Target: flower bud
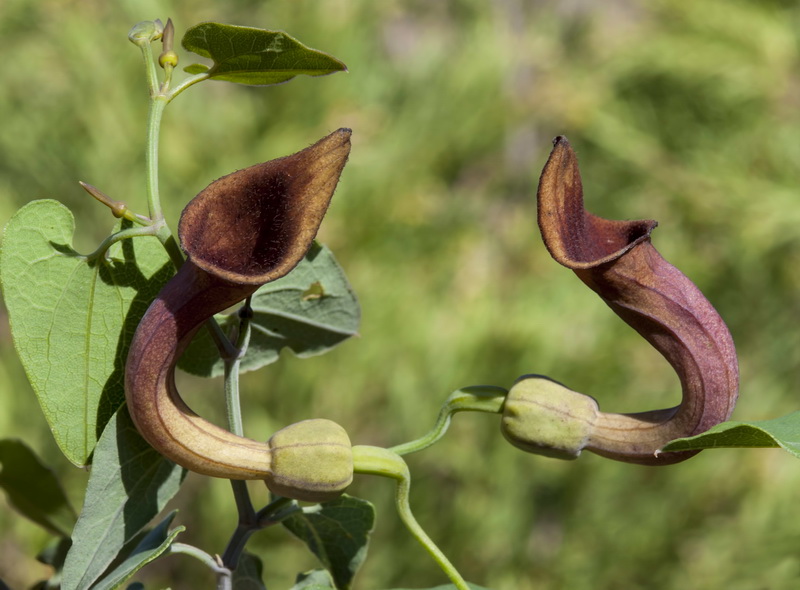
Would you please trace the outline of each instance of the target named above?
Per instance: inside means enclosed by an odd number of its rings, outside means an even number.
[[[350,440],[344,428],[334,422],[324,419],[313,419],[292,424],[278,431],[267,441],[271,452],[271,466],[272,476],[265,481],[272,492],[279,495],[305,501],[320,502],[333,499],[341,494],[350,484],[353,478],[353,454]]]
[[[515,446],[525,451],[561,459],[576,459],[587,443],[594,428],[599,409],[596,401],[591,397],[574,391],[546,377],[534,375],[520,378],[509,391],[504,403],[501,430],[506,439]]]
[[[141,46],[158,39],[163,35],[163,25],[159,19],[155,21],[143,21],[138,23],[132,27],[128,34],[128,39],[137,46]]]

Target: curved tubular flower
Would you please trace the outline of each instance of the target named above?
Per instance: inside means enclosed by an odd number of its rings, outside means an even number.
[[[311,420],[292,425],[276,433],[267,443],[239,437],[199,417],[183,402],[173,380],[176,363],[199,327],[211,316],[248,297],[265,283],[284,276],[302,259],[314,239],[349,155],[351,130],[341,129],[296,154],[240,170],[213,182],[188,204],[180,218],[179,237],[188,258],[150,306],[136,330],[127,359],[125,385],[128,408],[140,433],[154,448],[178,464],[202,474],[233,479],[263,479],[276,494],[298,499],[319,501],[337,496],[352,480],[352,453],[348,436],[341,427],[327,420]]]
[[[542,173],[538,191],[538,221],[545,244],[553,259],[570,269],[625,321],[662,354],[679,375],[683,399],[678,407],[632,414],[600,413],[595,401],[544,377],[525,376],[512,388],[506,404],[503,429],[510,441],[526,450],[575,459],[583,448],[603,456],[627,462],[654,465],[672,464],[693,456],[695,452],[659,453],[659,449],[672,439],[695,435],[730,417],[738,395],[738,366],[732,337],[722,319],[696,286],[686,276],[663,259],[651,243],[649,236],[658,223],[650,220],[616,221],[598,217],[584,210],[582,185],[575,153],[565,137],[558,137]],[[523,424],[530,413],[538,414],[539,423]]]

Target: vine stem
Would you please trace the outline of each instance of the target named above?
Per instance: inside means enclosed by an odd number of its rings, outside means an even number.
[[[392,447],[388,450],[398,455],[404,455],[417,452],[426,449],[438,441],[446,434],[452,419],[453,414],[464,411],[472,411],[488,413],[501,413],[508,390],[495,386],[469,386],[457,390],[451,394],[441,408],[434,427],[425,435],[418,439]]]
[[[291,499],[279,497],[257,513],[254,509],[247,486],[247,482],[240,480],[230,480],[239,517],[239,522],[229,541],[222,558],[222,563],[232,570],[236,568],[245,546],[251,535],[257,531],[277,523],[301,508]],[[239,390],[239,374],[241,361],[246,353],[251,333],[252,309],[249,296],[239,311],[239,324],[228,341],[236,352],[224,358],[224,382],[229,430],[240,436],[244,436]]]
[[[107,251],[115,244],[125,239],[143,236],[151,236],[155,233],[151,226],[145,226],[143,227],[130,227],[114,233],[109,236],[99,245],[95,251],[85,256],[88,261],[95,261],[105,256]]]
[[[164,222],[164,218],[160,200],[158,181],[158,161],[160,128],[164,110],[168,102],[167,97],[159,92],[151,95],[148,114],[147,127],[146,154],[147,188],[147,199],[150,219],[155,223]]]
[[[233,347],[236,353],[224,357],[224,386],[228,427],[231,432],[239,436],[244,436],[239,390],[239,372],[241,361],[246,352],[250,337],[250,320],[252,313],[249,296],[239,313],[240,321],[236,331],[227,340]],[[232,568],[236,567],[245,545],[251,534],[257,530],[257,516],[250,497],[246,481],[230,480],[239,518],[238,525],[227,546],[223,558],[223,563]]]
[[[353,453],[355,472],[359,473],[389,477],[397,481],[396,506],[399,515],[411,534],[424,548],[449,578],[458,590],[470,590],[469,586],[458,571],[418,523],[411,510],[409,501],[410,487],[410,473],[407,465],[401,456],[389,449],[370,446],[353,446]]]
[[[236,568],[245,546],[251,535],[261,529],[277,524],[292,514],[302,509],[294,500],[278,497],[258,512],[247,513],[240,511],[240,522],[231,537],[221,559],[223,564],[232,570]],[[235,494],[237,484],[243,484],[247,482],[231,480]],[[237,510],[239,507],[239,500],[237,496]],[[246,501],[250,502],[248,494]]]
[[[191,86],[197,83],[207,79],[211,76],[204,72],[186,78],[168,92],[168,100],[170,101],[180,94],[182,92]]]
[[[155,61],[151,43],[142,43],[141,48],[147,74],[150,99],[147,122],[146,150],[145,154],[147,197],[149,217],[152,223],[150,227],[165,249],[176,269],[180,268],[184,261],[185,257],[178,244],[164,217],[161,203],[159,185],[159,141],[161,124],[165,108],[178,93],[177,88],[171,91],[167,79],[163,84],[159,84]],[[206,323],[213,340],[224,358],[235,352],[216,321],[212,319]],[[206,78],[196,77],[195,83]],[[189,86],[180,84],[181,91]]]
[[[207,553],[196,547],[187,544],[174,542],[170,546],[169,551],[174,554],[176,553],[188,555],[197,559],[206,565],[213,571],[217,578],[217,590],[232,590],[232,570],[220,564],[218,560]]]
[[[247,350],[251,333],[251,320],[252,316],[251,297],[248,297],[238,313],[240,320],[236,330],[231,336],[229,340],[235,347],[235,354],[224,359],[224,384],[229,430],[239,436],[244,436],[239,391],[239,374],[241,362]]]

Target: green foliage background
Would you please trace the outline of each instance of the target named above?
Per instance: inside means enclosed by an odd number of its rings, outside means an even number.
[[[214,2],[6,0],[0,13],[0,221],[4,224],[16,208],[34,198],[57,197],[76,211],[79,249],[89,251],[112,228],[113,218],[76,185],[81,179],[144,210],[143,153],[146,92],[138,51],[125,40],[128,29],[137,21],[172,16],[179,33],[203,19],[280,29],[346,62],[351,73],[264,89],[207,82],[179,97],[166,113],[162,145],[162,191],[172,223],[185,203],[210,181],[238,168],[295,151],[342,125],[354,128],[353,152],[321,234],[347,272],[363,304],[362,336],[315,360],[285,359],[242,380],[247,434],[263,439],[288,422],[310,417],[328,417],[344,424],[356,444],[393,445],[423,434],[451,389],[481,383],[508,386],[522,373],[541,372],[597,397],[606,411],[636,411],[677,403],[678,382],[668,366],[567,271],[548,258],[535,225],[535,184],[554,135],[566,134],[580,155],[588,208],[609,218],[657,218],[654,244],[698,284],[729,324],[740,353],[742,387],[736,419],[765,419],[797,410],[800,373],[800,45],[800,6],[790,0],[617,0],[613,2],[501,0],[318,0]],[[707,451],[688,462],[662,469],[622,465],[587,455],[570,464],[526,455],[505,443],[492,416],[459,415],[445,440],[411,459],[412,501],[419,520],[469,579],[494,590],[713,589],[796,589],[800,577],[799,463],[779,450]],[[357,586],[366,589],[443,584],[442,575],[405,531],[391,508],[391,484],[361,477],[350,491],[376,502],[379,510],[373,545]],[[77,508],[87,476],[60,458],[14,354],[5,320],[0,325],[0,436],[21,436],[60,471]],[[236,522],[228,482],[189,477],[175,523],[189,526],[181,539],[219,553]],[[47,535],[5,507],[0,510],[0,572],[12,587],[25,587],[45,573],[33,558]],[[313,558],[278,528],[254,536],[249,549],[263,556],[271,588],[288,588],[297,571],[314,567]],[[185,558],[172,557],[151,568],[151,578],[176,588],[209,587],[212,576]],[[191,404],[203,415],[221,418],[220,382],[185,378],[180,382]]]

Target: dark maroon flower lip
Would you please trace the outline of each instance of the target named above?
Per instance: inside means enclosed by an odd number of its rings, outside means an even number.
[[[340,129],[296,154],[237,171],[212,183],[192,200],[183,211],[179,227],[180,242],[188,257],[176,275],[167,283],[142,318],[131,344],[126,365],[125,386],[128,409],[140,433],[155,449],[178,464],[202,474],[233,479],[263,479],[275,483],[273,452],[267,443],[237,436],[199,417],[184,403],[175,385],[174,374],[177,361],[198,328],[213,315],[246,298],[263,284],[285,275],[296,266],[308,250],[320,226],[350,152],[350,129]],[[325,499],[328,492],[295,490],[297,498]],[[279,490],[284,494],[288,488],[284,482]],[[338,488],[330,493],[342,493]]]
[[[717,312],[699,290],[683,273],[663,259],[651,242],[650,236],[657,223],[651,220],[616,221],[602,218],[585,211],[581,179],[576,154],[565,137],[557,137],[541,176],[538,191],[538,222],[547,249],[555,260],[570,269],[618,315],[662,354],[678,374],[682,388],[682,402],[674,408],[631,414],[614,414],[591,410],[581,398],[587,397],[535,376],[520,379],[509,394],[508,411],[514,417],[507,420],[513,431],[512,442],[528,450],[575,457],[583,448],[620,461],[655,465],[675,463],[692,456],[696,452],[658,453],[669,440],[698,434],[730,417],[738,396],[738,365],[734,345],[729,331]],[[582,419],[586,424],[566,443],[555,434],[557,440],[543,441],[520,440],[518,444],[513,437],[536,436],[518,424],[532,403],[539,412],[553,412],[560,424]],[[555,452],[547,444],[556,444]]]

